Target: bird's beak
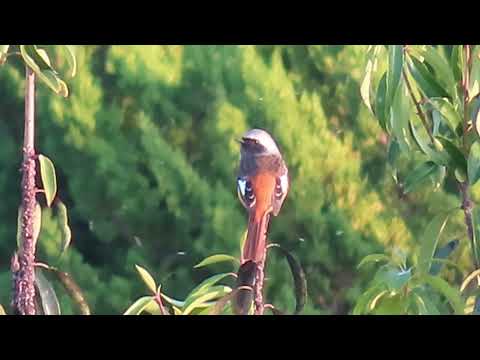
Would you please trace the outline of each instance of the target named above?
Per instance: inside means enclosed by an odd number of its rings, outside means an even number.
[[[244,144],[244,140],[242,139],[235,139],[238,143],[243,144]]]

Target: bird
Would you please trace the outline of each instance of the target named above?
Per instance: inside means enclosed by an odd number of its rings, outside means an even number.
[[[251,261],[260,264],[264,259],[266,248],[266,237],[271,215],[278,216],[289,190],[290,183],[288,169],[278,146],[272,136],[266,131],[262,129],[252,129],[244,133],[240,140],[240,160],[237,179],[237,193],[241,203],[248,212],[248,225],[246,238],[241,256],[241,264]]]

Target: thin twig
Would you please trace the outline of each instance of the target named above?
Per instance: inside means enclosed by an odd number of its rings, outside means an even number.
[[[408,91],[412,99],[412,100],[416,107],[417,113],[420,118],[423,125],[433,145],[434,141],[434,140],[432,132],[428,125],[425,114],[424,113],[417,99],[416,99],[409,81],[407,77],[406,71],[403,68],[402,73],[403,71],[403,77],[405,81]]]

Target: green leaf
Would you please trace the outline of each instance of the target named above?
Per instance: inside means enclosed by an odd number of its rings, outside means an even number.
[[[470,73],[469,96],[472,99],[480,94],[480,46],[476,45],[472,51],[472,65]]]
[[[389,262],[390,258],[384,254],[371,254],[369,255],[368,255],[361,260],[357,267],[357,269],[361,268],[364,264],[375,262],[375,263],[383,261]]]
[[[471,110],[470,109],[470,114],[472,121],[473,124],[477,134],[478,135],[480,136],[480,96],[477,95],[476,97],[472,99],[469,106]]]
[[[451,240],[453,241],[449,241],[446,245],[437,249],[434,254],[433,259],[445,259],[457,248],[459,244],[459,240]],[[434,261],[431,266],[430,271],[430,275],[436,275],[441,271],[443,264],[437,261]]]
[[[398,158],[400,154],[400,147],[397,141],[393,138],[390,139],[387,155],[387,160],[391,167],[395,168],[395,165]]]
[[[452,51],[451,55],[450,60],[451,65],[453,74],[456,81],[459,82],[462,80],[463,72],[463,45],[456,45],[452,46]]]
[[[358,315],[365,314],[369,312],[369,310],[368,306],[372,299],[376,297],[377,295],[385,290],[385,285],[383,284],[376,284],[370,288],[361,295],[358,299],[354,308],[352,312],[352,315]]]
[[[135,265],[136,269],[140,275],[142,279],[147,286],[150,291],[154,294],[156,293],[156,285],[155,281],[148,271],[138,265]]]
[[[425,62],[429,64],[433,69],[435,73],[435,77],[452,99],[456,98],[456,84],[453,72],[448,63],[439,53],[435,48],[431,46],[427,46],[425,50],[416,49],[412,49],[412,54],[423,57]]]
[[[307,286],[306,277],[302,267],[298,260],[289,252],[278,244],[275,244],[275,247],[279,249],[286,258],[290,268],[294,282],[296,302],[296,306],[294,314],[299,314],[303,309],[306,302],[307,296]]]
[[[480,178],[480,143],[476,140],[471,146],[469,155],[468,160],[468,180],[470,185],[473,186]]]
[[[214,306],[210,309],[208,314],[211,315],[220,315],[224,309],[228,302],[232,301],[233,297],[237,294],[238,290],[239,289],[235,289],[217,301]]]
[[[455,314],[460,315],[464,314],[464,304],[461,296],[459,291],[450,286],[446,281],[441,278],[437,276],[432,276],[425,273],[422,278],[433,288],[445,296],[445,297],[449,302],[454,310]]]
[[[433,107],[436,110],[442,115],[441,118],[452,131],[456,135],[458,136],[457,129],[462,124],[462,120],[459,113],[455,109],[454,107],[447,98],[440,98],[431,98],[427,100]]]
[[[452,168],[456,168],[466,175],[468,166],[467,165],[467,161],[464,155],[458,147],[454,143],[447,139],[442,137],[436,137],[441,143],[449,156],[449,163]]]
[[[203,260],[201,262],[194,266],[194,268],[198,268],[202,267],[216,263],[229,261],[232,262],[239,264],[239,260],[234,257],[229,255],[221,254],[216,254],[218,255],[214,255],[210,256]]]
[[[474,258],[475,259],[477,264],[480,264],[480,209],[478,206],[473,209],[472,213],[473,227],[474,227],[472,243],[471,242],[472,251]]]
[[[407,64],[409,70],[417,85],[425,97],[429,98],[436,97],[445,97],[449,95],[441,86],[436,80],[434,76],[430,73],[427,67],[421,62],[417,59],[413,57],[408,57]]]
[[[403,63],[403,47],[400,45],[392,45],[388,47],[388,55],[389,63],[387,75],[387,88],[386,107],[389,108],[397,92],[400,81],[402,71]]]
[[[222,273],[210,277],[205,280],[202,282],[191,291],[186,298],[185,303],[179,307],[183,307],[188,306],[188,303],[190,303],[197,297],[203,294],[208,291],[208,289],[223,279],[228,276],[233,276],[237,274],[231,273]],[[174,305],[178,306],[177,304]]]
[[[371,79],[373,68],[373,59],[368,59],[366,67],[365,74],[364,78],[361,84],[360,90],[361,96],[365,104],[369,110],[373,113],[370,96],[371,88]]]
[[[3,65],[5,62],[7,58],[7,53],[10,45],[0,45],[0,65]]]
[[[161,294],[160,294],[162,298],[170,304],[176,307],[181,308],[185,305],[185,303],[184,301],[180,301],[169,297],[162,292]],[[157,307],[158,309],[158,306]]]
[[[231,292],[233,290],[227,286],[212,286],[208,291],[201,295],[197,297],[190,302],[186,302],[182,312],[184,315],[188,315],[194,309],[204,304],[208,301],[215,299],[220,298]]]
[[[386,71],[381,78],[379,82],[376,94],[375,105],[375,114],[378,120],[380,125],[384,131],[387,131],[386,122],[387,124],[386,99],[386,88],[387,84],[386,80],[387,74]]]
[[[426,161],[428,162],[423,163],[417,167],[411,172],[406,176],[404,183],[404,193],[408,193],[412,192],[415,188],[425,181],[433,174],[438,170],[438,165],[431,161]]]
[[[71,242],[71,230],[68,223],[68,215],[66,207],[62,201],[58,201],[56,204],[58,213],[58,217],[59,221],[61,237],[61,241],[60,256],[66,251],[69,246]]]
[[[146,296],[138,299],[125,311],[124,315],[137,315],[141,314],[144,310],[151,302],[155,302],[154,298],[150,296]]]
[[[389,265],[383,265],[377,272],[374,279],[375,283],[381,283],[386,285],[387,289],[391,291],[398,290],[404,286],[410,279],[412,275],[411,273],[411,269],[405,270],[400,270]]]
[[[31,45],[20,45],[20,51],[22,56],[25,62],[35,73],[41,81],[49,87],[56,93],[67,98],[68,94],[68,88],[64,81],[60,79],[55,70],[50,67],[49,63],[48,56],[46,57],[46,52],[38,51],[35,46]]]
[[[52,162],[49,158],[45,156],[40,154],[39,158],[42,182],[48,207],[50,207],[55,197],[57,191],[57,187],[55,170],[54,166]]]
[[[412,294],[414,297],[417,304],[417,306],[419,310],[419,315],[440,315],[440,313],[437,308],[434,302],[431,301],[429,297],[424,291],[419,291],[421,290],[417,288],[412,290]]]
[[[35,283],[38,293],[44,315],[59,315],[61,314],[59,302],[54,289],[50,282],[46,278],[43,274],[41,269],[37,268],[35,271]]]
[[[410,135],[409,122],[410,110],[410,106],[409,101],[402,81],[393,100],[392,108],[391,106],[390,111],[390,118],[392,129],[393,134],[398,142],[402,152],[408,152],[410,148],[410,143],[409,139]]]
[[[66,55],[67,62],[69,66],[70,73],[70,77],[72,77],[72,78],[76,75],[77,67],[75,52],[75,46],[73,45],[64,45],[64,47]]]
[[[418,271],[421,273],[428,273],[430,269],[431,264],[438,242],[440,236],[444,229],[448,219],[449,214],[439,214],[428,224],[426,229],[421,240],[421,245],[418,260]]]

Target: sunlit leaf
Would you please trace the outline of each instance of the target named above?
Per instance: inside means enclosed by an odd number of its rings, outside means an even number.
[[[465,290],[472,280],[478,277],[480,277],[480,269],[477,269],[468,275],[462,283],[460,289],[461,293],[462,292]]]
[[[71,240],[71,230],[69,226],[67,209],[63,202],[59,201],[56,204],[58,212],[58,216],[60,228],[61,236],[61,241],[60,256],[66,251],[70,244]]]
[[[210,309],[208,314],[211,315],[220,315],[229,301],[232,301],[233,297],[237,294],[238,290],[239,289],[235,289],[217,301],[214,306]]]
[[[239,264],[239,260],[236,258],[232,256],[224,254],[217,254],[208,257],[201,261],[201,262],[194,266],[194,268],[198,268],[221,262],[233,262]]]
[[[357,268],[358,269],[364,265],[370,263],[374,262],[375,263],[384,261],[387,262],[390,260],[389,257],[384,254],[370,254],[363,258],[358,265]]]
[[[366,291],[358,298],[355,306],[352,312],[352,315],[359,315],[364,314],[369,312],[368,305],[373,298],[385,290],[385,285],[383,284],[376,284],[370,288]]]
[[[452,51],[450,59],[450,61],[454,77],[457,82],[461,81],[463,74],[463,45],[456,45],[452,46]]]
[[[67,62],[69,66],[70,73],[70,77],[74,77],[76,75],[77,67],[75,52],[75,46],[73,45],[65,45],[62,47],[64,47],[66,55]]]
[[[7,53],[10,45],[0,45],[0,65],[3,65],[5,62],[7,58]]]
[[[55,197],[57,190],[57,186],[55,170],[54,166],[52,162],[49,158],[45,156],[40,154],[39,157],[41,176],[47,204],[50,207]]]
[[[367,62],[364,79],[362,81],[360,89],[361,96],[365,104],[369,110],[373,113],[370,96],[371,88],[371,80],[373,68],[373,59],[369,59]]]
[[[147,306],[151,302],[155,303],[155,301],[153,297],[149,296],[145,296],[145,297],[140,298],[133,303],[125,312],[124,315],[138,315],[142,313]]]
[[[421,273],[428,273],[430,269],[431,264],[440,236],[444,229],[448,219],[449,214],[439,214],[428,224],[423,235],[421,239],[421,245],[418,260],[418,271]]]
[[[428,101],[433,107],[436,110],[442,115],[441,119],[444,119],[446,123],[454,134],[458,135],[457,132],[457,128],[462,125],[462,120],[459,113],[455,109],[450,101],[446,98],[441,98],[430,98]]]
[[[439,53],[433,46],[427,46],[425,50],[418,49],[412,49],[412,53],[414,53],[417,57],[419,56],[423,57],[425,62],[429,64],[433,69],[435,73],[435,78],[439,81],[442,86],[452,99],[456,97],[456,84],[453,72],[448,63]]]
[[[422,92],[427,98],[438,97],[445,97],[449,95],[438,83],[433,75],[429,71],[424,64],[417,59],[413,57],[409,57],[407,63],[410,73],[414,79],[419,88]]]
[[[449,302],[454,310],[455,314],[459,315],[464,314],[464,304],[459,291],[450,286],[446,281],[441,278],[437,276],[432,276],[427,274],[423,274],[423,279],[433,288],[445,296],[445,297]]]
[[[35,271],[35,283],[38,293],[44,315],[59,315],[61,314],[59,302],[53,287],[44,275],[41,269],[37,268]]]
[[[387,108],[392,104],[393,100],[398,89],[402,72],[403,64],[403,47],[400,45],[389,45],[388,48],[388,57],[389,65],[388,63],[387,82],[387,89],[386,104]]]
[[[150,291],[154,294],[156,293],[156,285],[155,281],[148,271],[138,265],[135,265],[136,269],[140,275],[142,279],[147,286]]]
[[[0,303],[0,315],[7,315],[2,305]]]
[[[405,92],[405,88],[402,81],[398,88],[398,90],[393,99],[392,105],[390,109],[390,120],[393,134],[398,142],[401,150],[407,153],[410,148],[410,134],[409,123],[410,109],[409,100]]]
[[[187,316],[192,310],[208,301],[215,299],[220,298],[231,292],[233,290],[227,286],[211,286],[208,291],[201,295],[195,298],[190,302],[185,304],[182,313]]]

